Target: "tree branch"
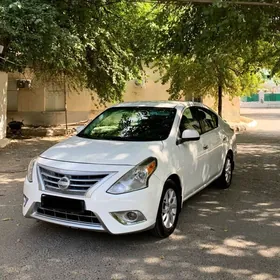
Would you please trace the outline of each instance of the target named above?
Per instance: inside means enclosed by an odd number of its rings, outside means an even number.
[[[156,2],[161,3],[159,2],[165,3],[182,4],[192,3],[195,4],[214,4],[217,2],[214,0],[131,0],[131,2],[143,2],[154,3]],[[236,5],[253,6],[259,6],[276,7],[280,8],[280,3],[276,3],[260,2],[239,1],[225,1],[221,3],[224,4]]]

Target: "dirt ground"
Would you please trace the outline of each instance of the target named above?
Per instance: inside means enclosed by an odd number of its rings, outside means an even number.
[[[37,156],[45,150],[55,144],[63,140],[66,137],[31,137],[29,138],[25,138],[13,139],[9,145],[5,148],[0,150],[0,163],[1,161],[0,170],[0,174],[18,173],[26,172],[28,164],[32,158]]]
[[[142,233],[120,236],[114,236],[104,233],[97,233],[72,229],[24,218],[21,212],[23,182],[29,160],[37,155],[63,138],[37,138],[22,140],[14,140],[12,144],[0,151],[0,280],[61,279],[83,279],[168,280],[191,279],[207,280],[212,279],[249,280],[273,280],[280,279],[280,181],[280,110],[247,110],[245,115],[258,120],[258,127],[238,136],[238,148],[239,152],[232,187],[225,191],[210,186],[186,202],[182,210],[177,230],[170,238],[162,240],[155,239],[147,233]]]

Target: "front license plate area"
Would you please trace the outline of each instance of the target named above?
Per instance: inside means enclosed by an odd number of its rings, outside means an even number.
[[[85,202],[82,200],[73,199],[61,197],[46,195],[43,194],[41,197],[41,207],[48,209],[53,209],[63,211],[80,213],[85,211]]]

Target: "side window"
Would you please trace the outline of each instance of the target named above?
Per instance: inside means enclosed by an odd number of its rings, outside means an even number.
[[[193,112],[191,108],[186,108],[183,114],[180,124],[179,128],[180,132],[180,136],[181,136],[183,131],[187,129],[197,130],[200,135],[202,131],[201,128],[200,124],[193,116]]]
[[[218,127],[218,119],[216,115],[216,114],[205,108],[196,107],[196,119],[198,119],[200,123],[202,128],[202,132],[205,133],[214,129]]]

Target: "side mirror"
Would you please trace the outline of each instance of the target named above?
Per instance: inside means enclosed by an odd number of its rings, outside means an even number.
[[[79,126],[75,128],[76,130],[76,132],[77,134],[81,132],[85,127],[86,126]]]
[[[196,141],[200,139],[200,137],[199,133],[195,130],[188,129],[183,131],[182,136],[180,139],[178,139],[176,144],[178,145],[183,143],[186,142],[192,141]]]

